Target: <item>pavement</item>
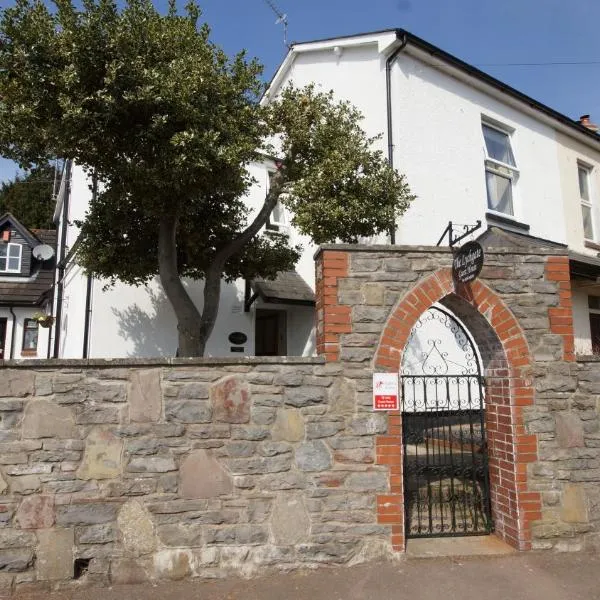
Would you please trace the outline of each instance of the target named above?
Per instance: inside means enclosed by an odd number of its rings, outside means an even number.
[[[558,554],[529,552],[525,554],[509,554],[481,557],[404,558],[394,562],[378,562],[347,568],[324,568],[314,571],[272,575],[246,580],[234,578],[208,582],[196,580],[154,585],[116,586],[108,588],[72,587],[67,591],[53,592],[18,592],[11,598],[15,600],[257,600],[449,600],[459,599],[504,600],[600,600],[600,556],[581,553]]]

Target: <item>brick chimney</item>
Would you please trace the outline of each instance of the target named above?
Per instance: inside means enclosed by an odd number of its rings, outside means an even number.
[[[598,132],[599,128],[598,125],[594,124],[590,122],[590,116],[591,115],[587,114],[586,115],[582,115],[579,120],[579,124],[594,132]]]

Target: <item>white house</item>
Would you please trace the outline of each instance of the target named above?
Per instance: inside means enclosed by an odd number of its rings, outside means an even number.
[[[269,102],[288,82],[300,86],[311,83],[355,104],[364,114],[363,126],[369,135],[384,134],[378,143],[394,166],[404,173],[417,199],[398,223],[390,239],[377,240],[400,244],[436,244],[450,220],[456,224],[483,224],[478,234],[493,226],[570,246],[577,285],[576,300],[577,349],[583,353],[592,351],[592,331],[600,331],[600,288],[594,287],[600,270],[596,244],[600,239],[599,187],[600,139],[592,129],[557,112],[407,32],[395,30],[296,44],[291,48],[272,81],[263,102]],[[121,285],[103,293],[104,282],[85,278],[74,260],[68,260],[57,287],[58,357],[84,357],[173,355],[176,348],[174,316],[157,283],[141,289]],[[301,282],[314,286],[313,246],[304,238],[304,253],[295,273],[269,289],[254,283],[249,295],[243,280],[224,287],[218,322],[208,345],[208,355],[283,353],[300,356],[313,353],[313,311]],[[61,188],[56,215],[60,228],[84,214],[90,195],[84,174],[75,166],[65,179],[72,183]],[[268,163],[250,166],[259,183],[250,192],[247,203],[258,208],[268,190]],[[75,245],[77,230],[67,224],[64,250],[59,246],[59,256],[66,256]],[[201,282],[187,282],[192,296],[201,306]],[[236,345],[228,340],[232,332],[244,333],[248,340]],[[285,212],[278,209],[276,216],[286,228]],[[246,300],[257,292],[257,300],[249,307]],[[292,230],[293,243],[301,238]]]
[[[55,263],[55,254],[54,250],[56,235],[54,230],[29,230],[10,213],[0,216],[0,359],[18,359],[45,358],[49,356],[50,319],[42,319],[43,315],[50,314]]]

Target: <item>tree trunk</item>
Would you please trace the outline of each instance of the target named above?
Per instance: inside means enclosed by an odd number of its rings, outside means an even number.
[[[214,328],[218,314],[220,296],[221,280],[227,260],[242,249],[259,231],[266,222],[276,204],[282,189],[284,180],[280,170],[271,180],[271,188],[261,209],[251,224],[236,238],[219,250],[206,273],[204,291],[204,307],[201,315],[182,284],[177,265],[177,248],[176,243],[177,217],[173,215],[164,215],[160,222],[158,249],[160,279],[166,294],[174,310],[178,323],[179,357],[200,357],[204,355],[206,344]]]
[[[178,355],[188,357],[199,357],[204,355],[205,346],[207,338],[201,335],[201,316],[182,283],[178,270],[176,237],[178,218],[174,215],[164,215],[161,219],[159,228],[158,249],[158,263],[160,280],[166,295],[172,306],[177,319],[178,339]]]

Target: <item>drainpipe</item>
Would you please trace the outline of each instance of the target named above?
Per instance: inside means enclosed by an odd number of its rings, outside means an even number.
[[[92,309],[91,299],[93,278],[91,274],[87,274],[84,326],[82,358],[87,359],[89,354],[89,339],[91,319]],[[96,173],[92,177],[92,205],[97,198],[98,185]]]
[[[55,327],[54,352],[54,358],[58,358],[60,346],[60,332],[62,316],[62,311],[64,284],[63,283],[65,268],[64,261],[66,254],[66,248],[68,221],[70,193],[71,189],[71,172],[72,162],[68,159],[65,169],[65,189],[62,210],[62,220],[60,250],[60,255],[58,259],[58,267],[57,274],[58,278],[57,285],[57,297]]]
[[[16,328],[16,314],[15,314],[12,305],[9,309],[10,314],[11,312],[12,317],[12,321],[11,342],[10,355],[9,357],[11,361],[14,357],[15,338]]]
[[[386,59],[386,88],[387,110],[388,156],[388,161],[391,167],[394,168],[394,154],[393,131],[392,99],[391,70],[394,63],[406,46],[408,42],[407,34],[402,30],[396,30],[397,39],[400,40],[400,44],[390,56]],[[394,221],[390,228],[390,240],[391,244],[395,244],[396,232],[396,225]]]

